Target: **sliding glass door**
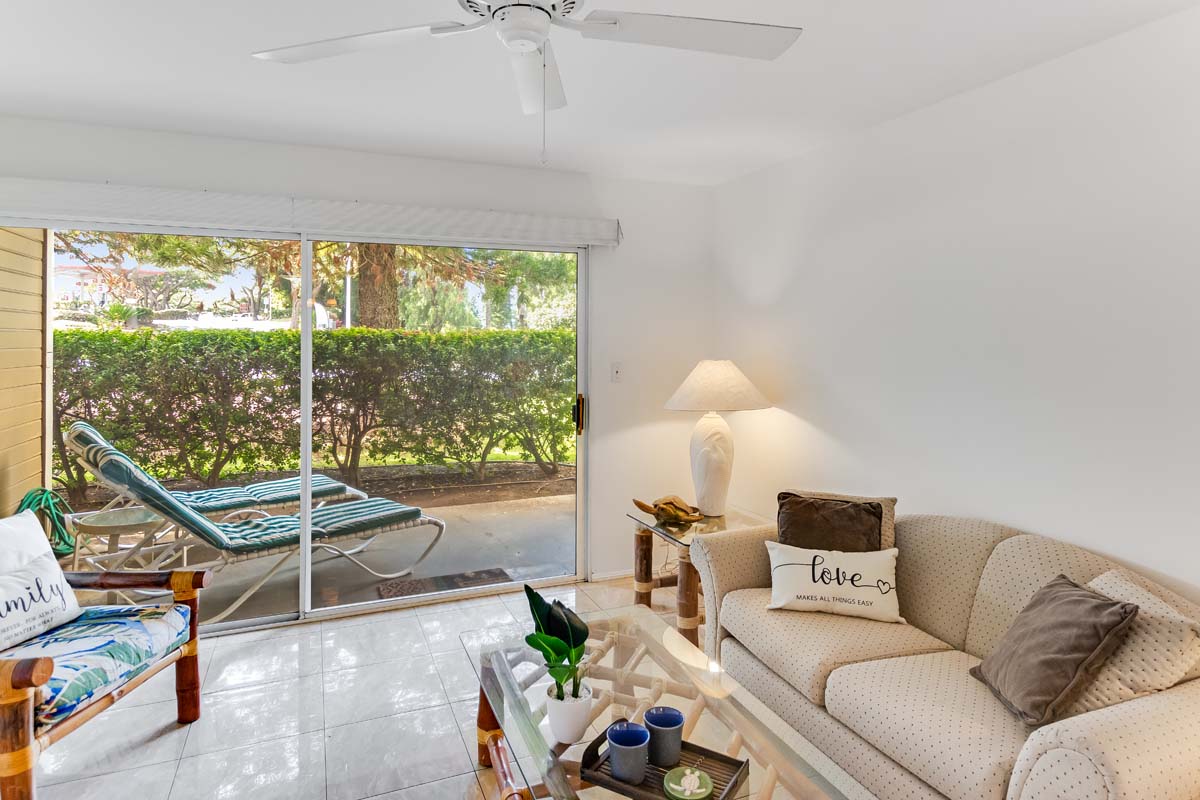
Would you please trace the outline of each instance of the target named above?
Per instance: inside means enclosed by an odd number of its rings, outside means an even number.
[[[364,242],[313,241],[312,453],[315,477],[337,480],[377,502],[359,504],[365,521],[381,514],[381,523],[349,538],[330,540],[326,518],[355,525],[356,509],[321,505],[314,512],[311,603],[314,609],[382,601],[399,601],[429,594],[576,574],[576,443],[578,254]]]
[[[55,231],[53,394],[53,451],[56,480],[76,512],[77,547],[60,555],[78,569],[164,569],[205,566],[218,571],[201,607],[203,624],[257,624],[350,605],[409,601],[424,595],[575,576],[579,568],[577,514],[580,251],[546,252],[362,241],[309,241],[303,236],[258,238],[214,233],[82,229]],[[146,485],[132,488],[105,474],[96,441],[126,456],[147,475]],[[157,602],[152,595],[90,597],[93,602]],[[311,508],[304,508],[302,471],[311,458]]]
[[[75,511],[75,551],[60,554],[77,569],[163,569],[204,566],[218,570],[218,580],[203,594],[202,623],[295,617],[300,558],[264,545],[254,521],[268,514],[295,515],[299,506],[301,352],[300,309],[301,248],[298,240],[97,230],[61,230],[54,233],[52,446],[57,487]],[[99,442],[121,452],[149,477],[130,488],[102,469],[103,451],[84,447]],[[128,601],[157,602],[162,598],[140,595],[117,598],[91,593],[84,602]],[[206,525],[184,527],[177,518],[192,511],[209,519]]]

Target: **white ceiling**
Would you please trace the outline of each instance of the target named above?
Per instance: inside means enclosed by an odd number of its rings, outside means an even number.
[[[439,40],[415,34],[406,46],[292,66],[251,60],[251,51],[303,41],[442,19],[469,20],[452,0],[206,0],[202,2],[39,0],[0,7],[4,46],[0,48],[0,113],[480,162],[535,166],[539,161],[541,122],[521,114],[505,53],[489,31]],[[598,8],[707,16],[805,27],[799,42],[777,62],[763,62],[594,40],[557,28],[552,36],[570,105],[549,117],[550,167],[691,183],[715,183],[798,154],[824,140],[893,117],[1196,4],[1196,0],[642,0],[588,0],[583,11]]]

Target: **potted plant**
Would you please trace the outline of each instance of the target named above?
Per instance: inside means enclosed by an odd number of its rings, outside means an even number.
[[[580,664],[585,652],[585,645],[589,631],[587,624],[574,612],[557,599],[550,604],[537,592],[526,584],[525,591],[535,625],[535,631],[526,637],[526,643],[544,657],[548,672],[554,683],[548,687],[547,716],[552,735],[561,743],[575,743],[583,737],[589,724],[592,701],[592,690],[583,682]]]

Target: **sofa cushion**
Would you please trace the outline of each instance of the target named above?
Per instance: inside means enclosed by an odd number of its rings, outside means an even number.
[[[1036,591],[1060,573],[1081,584],[1086,584],[1105,572],[1122,568],[1118,564],[1072,544],[1031,534],[1024,534],[1003,540],[993,550],[981,575],[973,602],[963,650],[981,658],[989,654]],[[1200,606],[1137,573],[1124,572],[1131,581],[1170,605],[1186,618],[1200,619]],[[898,581],[903,585],[914,585],[903,569],[904,555],[909,551],[902,545]],[[1189,671],[1185,679],[1200,678],[1200,662]],[[909,612],[902,601],[902,611],[910,621]],[[918,580],[916,585],[927,585]]]
[[[879,508],[880,512],[879,544],[871,549],[890,549],[895,547],[895,511],[897,499],[893,497],[869,497],[832,493],[797,490],[778,494],[781,505],[779,511],[783,511],[782,501],[786,495],[856,503],[876,504]],[[791,545],[819,549],[835,549],[833,548],[823,548],[816,544],[784,542]],[[784,521],[782,516],[777,521],[781,526]]]
[[[974,601],[964,651],[983,659],[990,654],[1037,591],[1061,574],[1080,584],[1085,584],[1115,566],[1112,562],[1077,546],[1036,535],[1027,534],[1006,539],[995,547],[982,573]]]
[[[1105,662],[1063,714],[1068,715],[1095,710],[1170,688],[1184,680],[1187,674],[1200,659],[1200,623],[1183,615],[1169,604],[1133,582],[1120,570],[1111,570],[1089,582],[1088,587],[1110,598],[1135,604],[1139,609],[1125,640]]]
[[[990,654],[971,670],[971,675],[986,684],[1006,707],[1028,725],[1041,725],[1056,720],[1091,681],[1109,656],[1124,642],[1139,610],[1136,604],[1111,599],[1060,575],[1037,592]]]
[[[842,667],[831,673],[826,690],[826,711],[888,756],[952,800],[1003,800],[1019,752],[1032,731],[1009,713],[984,685],[967,673],[980,659],[959,651],[937,653],[866,662]]]
[[[992,552],[998,543],[1022,532],[998,524],[970,518],[926,515],[898,517],[896,525],[896,545],[900,552],[897,564],[897,586],[917,588],[900,595],[900,614],[910,623],[958,649],[963,649],[974,599],[981,575]]]
[[[15,645],[75,618],[81,612],[78,602],[57,560],[41,523],[32,510],[26,510],[14,516],[0,519],[0,649]]]
[[[721,625],[767,667],[793,685],[810,701],[818,705],[824,705],[826,681],[832,671],[841,666],[869,660],[949,650],[950,646],[910,625],[821,613],[784,610],[766,610],[772,594],[768,587],[735,590],[725,596],[721,609]]]
[[[816,767],[821,755],[829,758],[848,773],[874,796],[891,800],[945,800],[943,796],[827,713],[825,709],[810,702],[793,686],[769,669],[734,638],[728,637],[721,642],[720,661],[722,669],[752,695],[764,703],[785,722],[799,732],[808,743],[819,752],[815,758],[805,756],[810,766]]]
[[[878,502],[861,502],[802,496],[788,491],[777,494],[778,506],[777,523],[780,543],[792,547],[849,552],[864,552],[880,550],[882,532],[883,504]]]
[[[9,659],[47,657],[54,658],[54,667],[49,683],[42,688],[42,699],[35,712],[37,725],[43,727],[54,724],[80,708],[116,689],[186,642],[189,635],[190,608],[182,605],[156,606],[89,606],[75,619],[0,653],[0,658]]]

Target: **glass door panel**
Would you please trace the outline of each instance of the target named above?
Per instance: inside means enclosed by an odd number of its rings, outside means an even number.
[[[298,329],[300,258],[299,241],[127,232],[64,230],[55,233],[53,453],[55,474],[76,513],[147,505],[146,491],[170,493],[175,501],[209,517],[221,535],[191,530],[163,516],[143,513],[139,524],[112,535],[111,523],[130,522],[128,515],[98,513],[80,518],[78,551],[67,557],[81,569],[159,569],[205,566],[218,570],[213,586],[202,593],[202,623],[247,621],[298,613],[298,557],[280,564],[281,554],[234,556],[227,541],[255,535],[245,520],[296,513],[299,502],[300,334]],[[70,434],[72,423],[85,422],[150,475],[158,489],[122,491],[81,463]],[[160,597],[141,595],[115,596],[83,595],[83,602],[159,602]]]
[[[576,395],[577,254],[421,246],[387,243],[313,242],[313,471],[387,502],[341,509],[329,502],[314,510],[313,542],[329,545],[312,551],[312,605],[316,609],[576,574],[576,429],[571,417]],[[413,527],[400,505],[420,508],[422,514],[446,523],[443,536],[434,523]],[[328,537],[326,522],[363,527],[355,536]]]

